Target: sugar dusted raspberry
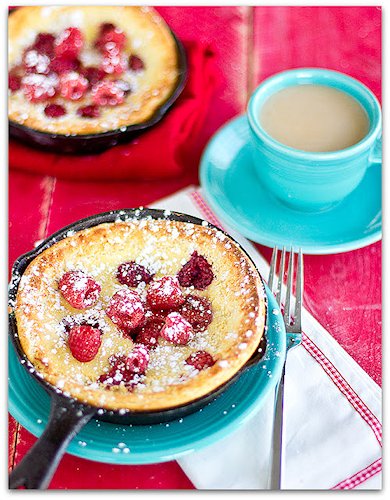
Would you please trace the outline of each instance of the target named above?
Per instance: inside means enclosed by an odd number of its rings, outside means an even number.
[[[50,33],[39,33],[36,37],[34,42],[31,48],[37,51],[38,53],[46,55],[50,58],[52,58],[54,54],[54,48],[55,36]]]
[[[105,54],[109,53],[113,54],[115,53],[117,54],[121,52],[125,46],[127,38],[123,31],[121,29],[110,23],[105,23],[101,25],[99,34],[95,44],[96,48]]]
[[[113,356],[109,359],[111,367],[108,372],[101,375],[98,379],[99,382],[103,384],[106,388],[110,388],[112,386],[122,385],[131,390],[139,383],[143,380],[143,376],[139,374],[135,373],[128,369],[126,365],[127,357],[125,356]]]
[[[144,374],[147,368],[149,361],[149,352],[146,346],[142,344],[136,344],[133,350],[131,351],[126,360],[126,368],[133,373]]]
[[[81,362],[89,362],[95,358],[99,350],[101,343],[101,333],[99,329],[86,325],[78,325],[80,326],[75,326],[70,329],[68,337],[68,346],[74,358]]]
[[[206,259],[204,256],[198,254],[195,250],[191,256],[190,260],[182,267],[177,276],[180,284],[184,287],[188,287],[192,286],[196,289],[203,290],[209,286],[214,277],[211,264]]]
[[[134,261],[130,261],[120,265],[117,270],[117,278],[120,283],[132,287],[137,287],[141,282],[148,284],[152,280],[153,276],[144,266],[138,264]]]
[[[196,352],[191,354],[185,361],[187,364],[192,365],[195,369],[199,370],[199,371],[210,367],[214,365],[215,364],[215,360],[213,358],[208,352],[204,351],[198,351]]]
[[[65,115],[66,111],[64,107],[60,105],[56,104],[49,104],[45,107],[44,112],[48,117],[53,118],[57,118]]]
[[[172,312],[168,314],[166,319],[165,324],[160,333],[161,337],[162,337],[172,343],[180,345],[187,344],[193,335],[193,330],[191,324],[187,321],[186,321],[182,315],[176,312]]]
[[[82,98],[85,94],[88,88],[89,84],[87,79],[76,72],[70,72],[64,74],[60,76],[59,91],[62,97],[66,99],[73,100],[78,100]]]
[[[188,295],[185,302],[182,306],[179,311],[182,316],[190,323],[195,331],[204,331],[211,322],[213,318],[213,315],[211,303],[207,298],[194,295]]]
[[[136,72],[138,71],[142,71],[145,67],[143,60],[139,57],[135,55],[131,55],[129,58],[128,65],[129,65],[129,69]]]
[[[58,84],[58,78],[53,75],[49,75],[47,76],[39,74],[28,74],[23,77],[21,83],[21,87],[23,92],[28,100],[35,102],[44,101],[53,97],[56,93],[57,88]]]
[[[83,118],[96,118],[100,116],[100,110],[98,106],[94,105],[88,105],[78,109],[77,112],[78,115]]]
[[[92,89],[92,97],[95,104],[102,106],[115,106],[123,103],[125,94],[114,82],[108,81],[103,81],[94,85]]]
[[[87,67],[82,68],[81,73],[88,81],[90,87],[103,80],[106,75],[106,73],[101,69],[97,67],[91,66]]]
[[[150,349],[156,348],[158,344],[158,340],[160,333],[165,321],[165,317],[163,322],[150,321],[139,330],[135,338],[136,342],[144,345]]]
[[[78,28],[73,27],[69,27],[60,33],[58,37],[55,39],[54,48],[55,55],[58,57],[76,58],[80,52],[83,46],[84,42],[84,38],[81,32]]]
[[[153,310],[149,307],[147,303],[144,304],[145,318],[143,324],[141,324],[139,329],[133,333],[136,335],[138,334],[141,328],[153,325],[157,327],[159,332],[164,325],[167,315],[173,310],[167,309],[165,310],[161,309]]]
[[[19,74],[18,75],[16,71],[11,70],[8,75],[8,88],[13,92],[14,92],[18,91],[21,87],[21,78]]]
[[[145,314],[142,302],[138,294],[134,291],[127,289],[121,289],[111,299],[108,307],[106,310],[106,314],[110,317],[111,321],[121,329],[126,330],[131,330],[136,328],[142,324]]]
[[[65,300],[73,307],[77,309],[85,309],[94,305],[97,301],[100,295],[101,287],[97,282],[83,272],[78,270],[76,271],[70,271],[65,273],[62,277],[59,283],[59,288]]]
[[[151,283],[147,292],[147,302],[152,309],[175,309],[179,307],[184,303],[185,299],[179,285],[177,278],[172,276],[166,276]]]
[[[50,63],[49,70],[60,75],[72,71],[77,71],[80,67],[80,62],[77,58],[59,57],[55,57]]]
[[[127,62],[126,57],[119,53],[109,53],[104,56],[101,63],[101,70],[107,74],[114,75],[119,75],[125,72],[127,68]]]
[[[51,60],[47,55],[39,53],[36,49],[31,49],[25,51],[23,55],[23,60],[22,60],[25,71],[28,73],[48,74],[50,70],[50,64]]]

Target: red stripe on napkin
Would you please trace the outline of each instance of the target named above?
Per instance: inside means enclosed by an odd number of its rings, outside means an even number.
[[[371,464],[367,467],[358,472],[352,476],[342,481],[332,488],[332,490],[342,490],[353,489],[360,484],[364,482],[382,470],[382,459],[380,458]]]
[[[215,87],[216,79],[216,67],[212,50],[205,45],[195,42],[184,42],[188,63],[188,79],[183,93],[161,122],[137,137],[133,142],[116,146],[102,153],[91,155],[63,155],[49,152],[28,146],[16,140],[11,140],[9,147],[9,165],[11,169],[20,170],[72,180],[120,180],[124,179],[141,180],[150,180],[167,178],[177,176],[183,173],[187,165],[191,163],[193,146],[204,123]]]
[[[334,383],[364,420],[371,428],[380,446],[382,446],[382,425],[376,417],[360,398],[327,357],[323,353],[315,343],[304,334],[302,335],[302,344],[305,348],[321,366]]]

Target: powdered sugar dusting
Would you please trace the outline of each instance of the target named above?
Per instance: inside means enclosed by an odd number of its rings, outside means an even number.
[[[105,226],[91,239],[91,229],[80,233],[68,231],[61,240],[39,259],[34,260],[20,280],[18,305],[22,330],[28,338],[30,349],[42,374],[56,367],[60,374],[56,383],[58,390],[70,390],[75,397],[85,392],[96,393],[96,399],[102,407],[110,403],[111,393],[129,394],[129,397],[139,397],[161,392],[170,386],[188,383],[200,372],[184,361],[193,353],[204,350],[216,360],[216,368],[223,369],[231,366],[222,351],[227,352],[231,349],[244,352],[255,334],[255,324],[258,314],[258,299],[253,292],[253,282],[246,258],[238,255],[230,272],[214,259],[216,255],[220,255],[228,237],[220,231],[206,224],[200,232],[195,224],[175,222],[170,211],[165,212],[165,219],[156,220],[150,217],[137,219],[124,212],[118,214],[116,223]],[[212,265],[215,278],[208,288],[200,292],[191,288],[182,290],[185,296],[191,295],[190,304],[194,307],[204,307],[196,295],[210,299],[213,314],[212,321],[203,331],[192,331],[186,343],[177,345],[170,339],[160,337],[156,347],[148,352],[149,361],[145,374],[138,377],[130,390],[120,373],[113,374],[112,386],[100,383],[99,377],[110,370],[110,360],[113,355],[127,357],[135,350],[132,336],[123,333],[114,320],[107,315],[107,309],[115,293],[130,293],[138,295],[141,304],[147,300],[147,291],[151,284],[142,283],[131,289],[116,281],[116,272],[121,263],[132,260],[144,266],[156,275],[154,281],[166,276],[175,276],[194,251],[204,254]],[[96,303],[88,309],[75,311],[63,298],[58,284],[62,274],[76,269],[101,283],[101,293]],[[69,351],[67,343],[69,328],[85,324],[100,329],[102,342],[97,357],[88,363],[77,362]],[[167,281],[164,290],[167,295],[172,294],[171,283]],[[235,301],[245,307],[245,315],[236,308]],[[85,284],[82,279],[75,287],[82,289]],[[124,311],[131,316],[135,307]],[[16,286],[19,280],[16,276],[11,286]],[[227,292],[230,298],[227,302],[223,296]],[[151,312],[146,309],[145,316],[150,318]],[[244,322],[248,326],[242,331]],[[138,216],[143,215],[140,208]]]

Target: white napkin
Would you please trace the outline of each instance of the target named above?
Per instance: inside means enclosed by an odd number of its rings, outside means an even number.
[[[303,324],[304,340],[302,345],[290,351],[286,369],[284,417],[284,463],[282,477],[282,489],[381,489],[381,432],[381,389],[307,311],[303,311]],[[269,479],[270,449],[274,402],[272,396],[251,420],[224,439],[208,447],[180,458],[178,462],[197,489],[241,490],[246,489],[267,489]],[[200,190],[191,187],[155,203],[153,207],[174,210],[200,217],[224,229],[246,249],[258,267],[263,277],[267,280],[269,268],[268,264],[251,243],[219,221],[204,201]]]

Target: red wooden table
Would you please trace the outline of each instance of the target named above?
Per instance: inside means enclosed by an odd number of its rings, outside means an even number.
[[[359,79],[381,99],[381,10],[375,7],[242,7],[163,7],[158,9],[180,38],[201,40],[211,43],[216,52],[219,75],[219,83],[205,126],[193,155],[199,155],[209,137],[228,119],[244,111],[248,97],[256,85],[267,76],[285,69],[303,66],[324,67],[341,71]],[[381,242],[362,249],[342,254],[323,256],[306,256],[305,306],[377,383],[381,384]],[[197,168],[176,179],[156,182],[74,183],[46,176],[36,176],[11,170],[9,180],[10,228],[9,251],[10,265],[21,254],[31,249],[35,241],[43,238],[65,225],[85,216],[108,210],[148,204],[198,180]],[[194,487],[175,462],[141,466],[113,466],[65,455],[49,487],[56,489],[189,489]],[[9,467],[16,465],[36,439],[11,418],[9,429]],[[271,250],[259,247],[267,258]]]

